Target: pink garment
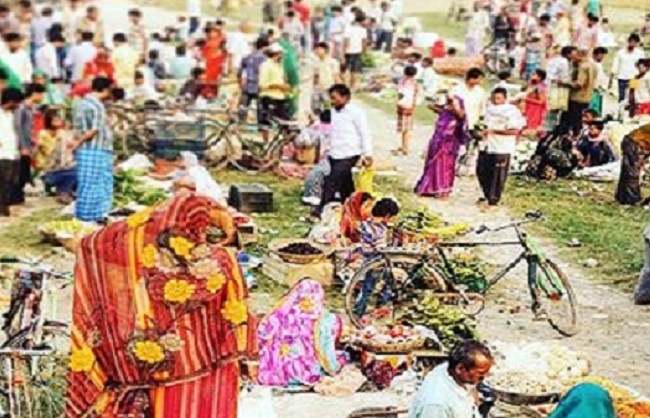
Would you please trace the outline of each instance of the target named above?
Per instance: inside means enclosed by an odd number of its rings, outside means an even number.
[[[310,279],[304,279],[295,285],[276,308],[261,321],[258,330],[260,353],[259,381],[261,385],[286,387],[292,385],[300,385],[313,386],[319,383],[324,373],[337,373],[341,361],[334,350],[334,343],[341,329],[341,320],[331,320],[332,314],[325,309],[325,293],[320,283]]]

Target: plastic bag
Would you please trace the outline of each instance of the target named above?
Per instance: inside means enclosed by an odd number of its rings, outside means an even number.
[[[238,410],[238,418],[278,418],[273,405],[272,389],[268,387],[255,386],[250,389],[246,388],[241,392]]]
[[[650,304],[650,224],[645,228],[644,235],[645,257],[644,265],[639,278],[639,282],[635,291],[634,299],[636,304],[642,305],[646,305]]]
[[[360,192],[364,192],[372,194],[374,193],[374,188],[373,184],[374,178],[376,174],[376,170],[372,168],[362,168],[359,170],[354,170],[354,179],[355,187],[356,191]]]

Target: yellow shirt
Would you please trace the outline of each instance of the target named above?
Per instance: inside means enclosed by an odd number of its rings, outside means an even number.
[[[112,51],[112,60],[114,67],[116,83],[119,87],[127,89],[134,85],[134,81],[136,69],[140,61],[140,54],[133,48],[127,45],[121,45]]]
[[[266,97],[277,100],[285,100],[285,93],[277,88],[272,88],[269,86],[278,85],[282,85],[286,84],[284,70],[281,64],[269,59],[260,66],[259,82],[260,88],[260,97]]]

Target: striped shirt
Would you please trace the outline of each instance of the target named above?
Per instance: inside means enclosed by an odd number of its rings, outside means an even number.
[[[85,143],[80,147],[83,149],[95,149],[113,151],[113,138],[112,133],[107,123],[106,110],[102,102],[93,96],[89,95],[77,102],[74,107],[73,112],[73,120],[75,136],[79,137],[92,130],[98,131],[93,139]]]

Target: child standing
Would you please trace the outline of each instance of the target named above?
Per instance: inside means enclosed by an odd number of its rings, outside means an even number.
[[[39,136],[39,143],[35,153],[35,167],[43,174],[42,178],[46,188],[46,190],[55,189],[59,200],[64,203],[69,203],[72,199],[72,195],[76,187],[76,172],[74,160],[68,145],[69,133],[65,129],[65,124],[59,113],[54,110],[48,110],[45,115],[45,125]]]
[[[409,155],[409,147],[413,129],[413,124],[414,114],[417,103],[420,88],[416,81],[417,69],[412,66],[407,66],[404,71],[404,77],[400,82],[398,86],[397,121],[397,132],[401,134],[402,138],[401,147],[396,150],[395,154],[401,154],[405,156]]]
[[[527,130],[538,131],[544,123],[546,117],[547,107],[547,91],[545,83],[546,77],[546,72],[538,68],[533,74],[528,84],[525,101],[525,116],[527,120]]]

